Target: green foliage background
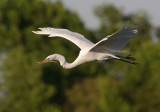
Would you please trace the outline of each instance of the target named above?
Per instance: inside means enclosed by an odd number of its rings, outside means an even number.
[[[159,73],[160,59],[160,42],[154,43],[153,44],[151,32],[153,27],[148,19],[147,14],[143,14],[142,12],[126,15],[119,9],[109,4],[95,7],[95,13],[99,18],[101,24],[98,29],[94,30],[86,29],[83,23],[75,12],[72,12],[65,8],[60,1],[54,2],[47,0],[1,0],[0,3],[0,71],[1,79],[0,86],[0,112],[160,112],[160,77]],[[98,41],[108,35],[113,33],[128,22],[139,27],[139,34],[129,42],[126,47],[130,48],[130,50],[135,52],[133,55],[140,64],[136,66],[114,60],[110,60],[106,62],[92,62],[83,64],[75,68],[69,70],[65,70],[60,67],[59,64],[48,63],[43,66],[37,66],[36,62],[43,59],[50,54],[57,53],[64,55],[69,62],[71,62],[77,57],[79,50],[74,44],[66,40],[58,38],[48,38],[45,36],[34,35],[31,31],[35,30],[40,27],[52,27],[65,28],[83,34],[85,37],[94,42]],[[160,28],[157,28],[157,37],[160,33]]]

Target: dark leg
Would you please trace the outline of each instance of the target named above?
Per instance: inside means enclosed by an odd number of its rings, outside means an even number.
[[[135,61],[136,59],[135,58],[130,56],[131,55],[125,56],[116,55],[117,57],[130,60]]]
[[[132,64],[139,64],[133,61],[137,60],[136,59],[132,57],[130,56],[132,55],[125,56],[115,55],[121,59],[116,59],[118,60]]]
[[[121,59],[116,59],[118,60],[132,64],[139,64],[133,61],[135,60],[126,60],[119,58]]]

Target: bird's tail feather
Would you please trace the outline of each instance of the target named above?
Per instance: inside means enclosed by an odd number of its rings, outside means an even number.
[[[129,55],[134,54],[129,50],[119,50],[107,49],[106,52],[109,52],[115,55]]]

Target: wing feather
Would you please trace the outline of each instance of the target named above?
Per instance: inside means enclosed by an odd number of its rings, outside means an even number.
[[[127,28],[127,26],[125,27],[123,29],[123,26],[120,30],[113,34],[106,37],[100,41],[95,44],[90,50],[91,51],[97,52],[101,52],[103,53],[109,51],[116,51],[114,52],[118,51],[117,52],[121,50],[119,49],[122,49],[131,38],[137,34],[138,30],[136,26],[134,26]]]
[[[31,31],[36,34],[49,35],[48,37],[61,37],[66,39],[72,42],[77,45],[80,49],[82,49],[86,47],[90,47],[92,45],[93,47],[93,43],[87,39],[82,35],[78,33],[69,31],[70,30],[64,29],[53,28],[47,27],[49,28],[40,28],[39,27],[40,31]]]

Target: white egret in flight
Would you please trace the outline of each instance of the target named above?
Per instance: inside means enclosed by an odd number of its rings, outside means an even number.
[[[66,62],[66,61],[65,57],[59,54],[54,54],[50,55],[39,64],[41,64],[49,62],[52,62],[56,60],[60,62],[60,64],[63,68],[68,69],[75,67],[83,63],[92,61],[99,60],[115,59],[127,62],[132,64],[136,64],[138,63],[134,62],[135,59],[129,55],[127,56],[122,55],[120,54],[125,54],[127,53],[122,50],[121,50],[131,38],[137,34],[138,30],[136,26],[127,27],[126,25],[126,27],[122,27],[120,30],[115,33],[111,35],[109,35],[98,42],[94,44],[95,43],[93,43],[87,39],[82,35],[78,33],[74,32],[72,32],[66,29],[50,28],[51,27],[45,28],[40,28],[39,27],[40,31],[31,31],[36,34],[50,35],[47,37],[61,37],[66,39],[72,42],[78,46],[81,49],[77,58],[74,62],[70,63]]]

